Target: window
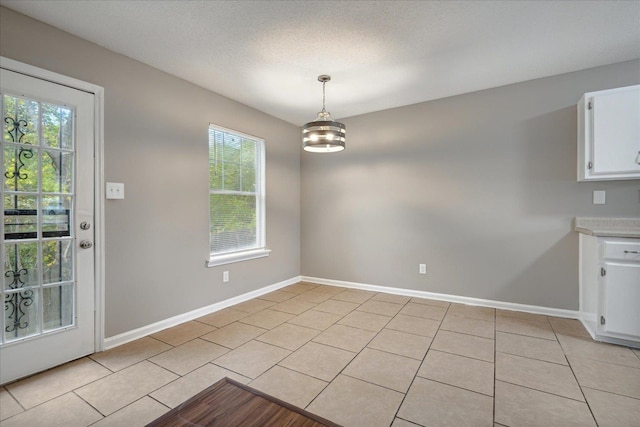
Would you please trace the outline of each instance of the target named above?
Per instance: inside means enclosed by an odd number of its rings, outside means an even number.
[[[210,252],[209,267],[261,257],[268,256],[270,251],[265,246],[265,204],[264,167],[265,157],[264,140],[214,125],[209,126],[209,189],[210,225]]]

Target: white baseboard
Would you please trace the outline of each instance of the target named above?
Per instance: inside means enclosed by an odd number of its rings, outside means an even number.
[[[538,314],[575,319],[579,319],[579,312],[577,311],[513,303],[429,292],[344,281],[305,276],[297,276],[220,302],[185,313],[139,328],[104,339],[104,349],[107,350],[160,331],[246,301],[301,281],[325,285],[372,291],[421,298],[425,298],[450,302]]]
[[[580,315],[578,311],[506,302],[483,299],[423,291],[404,289],[352,282],[305,276],[301,276],[302,281],[326,285],[373,291],[405,296],[438,300],[450,302],[516,311],[566,318],[578,319]]]
[[[597,320],[597,316],[592,313],[587,313],[579,312],[579,319],[591,337],[592,339],[596,340],[596,335],[597,328],[596,324]]]
[[[286,280],[216,303],[185,313],[145,326],[110,337],[105,338],[103,348],[107,350],[143,337],[177,325],[215,312],[223,309],[249,300],[290,285],[297,283],[301,280],[300,275]]]

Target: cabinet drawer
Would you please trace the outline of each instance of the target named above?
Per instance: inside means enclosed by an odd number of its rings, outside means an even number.
[[[640,241],[638,242],[604,242],[603,258],[607,259],[633,261],[640,261]]]

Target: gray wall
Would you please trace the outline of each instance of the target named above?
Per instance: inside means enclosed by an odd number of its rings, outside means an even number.
[[[639,181],[576,183],[576,103],[583,92],[640,83],[640,63],[636,61],[582,71],[346,119],[349,146],[345,152],[326,156],[303,153],[300,172],[299,128],[14,12],[0,8],[0,55],[103,86],[105,90],[105,180],[126,183],[126,200],[106,202],[106,336],[112,336],[301,274],[310,276],[577,310],[577,235],[570,229],[573,216],[640,216]],[[273,251],[268,258],[208,269],[203,266],[208,252],[207,152],[207,125],[211,122],[267,139],[267,244]],[[591,191],[607,190],[607,206],[592,206]],[[418,263],[427,263],[428,275],[417,275]],[[221,284],[222,270],[231,272],[231,283]]]
[[[576,104],[584,92],[640,84],[640,62],[634,61],[561,75],[345,119],[348,138],[346,151],[333,155],[302,154],[302,275],[565,309],[578,309],[578,237],[571,225],[574,216],[640,217],[639,181],[576,183]],[[606,190],[607,204],[599,207],[591,204],[593,190]],[[418,263],[427,263],[428,275],[418,275]]]
[[[83,40],[5,8],[0,8],[0,55],[102,86],[105,90],[105,179],[126,184],[126,200],[106,202],[106,337],[111,336],[300,275],[300,180],[299,131],[297,127]],[[272,250],[270,257],[207,269],[204,262],[208,257],[208,126],[210,122],[264,138],[266,142],[267,228],[267,244]],[[225,285],[221,283],[223,269],[230,271],[231,281]]]

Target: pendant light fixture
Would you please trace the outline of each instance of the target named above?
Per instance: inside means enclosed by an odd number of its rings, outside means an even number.
[[[345,149],[346,136],[346,128],[344,124],[332,120],[330,114],[325,108],[325,84],[332,79],[329,75],[320,75],[317,80],[323,83],[323,100],[322,109],[318,114],[316,120],[305,124],[302,129],[303,150],[311,152],[322,153],[338,152]]]

